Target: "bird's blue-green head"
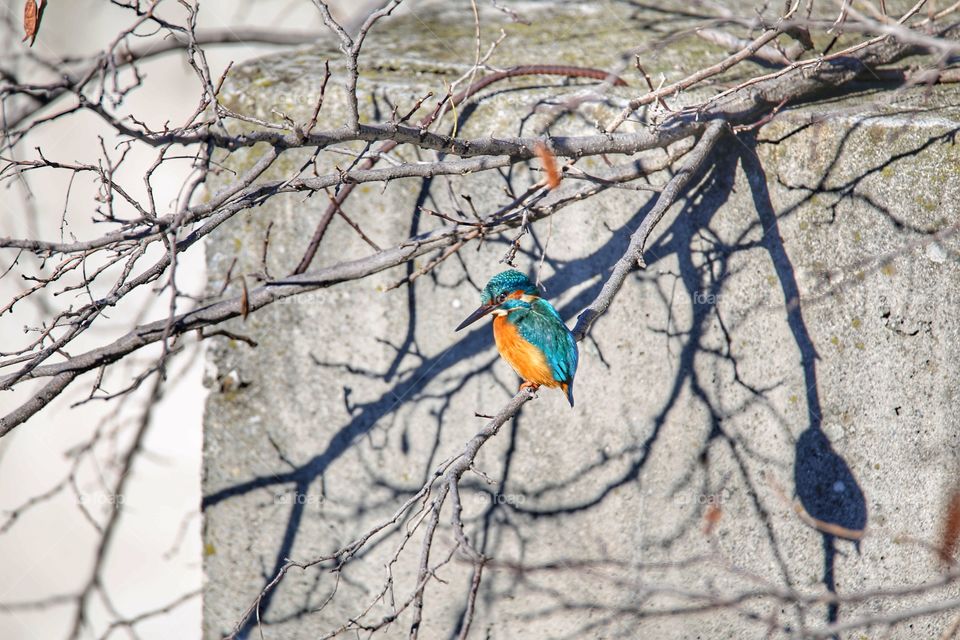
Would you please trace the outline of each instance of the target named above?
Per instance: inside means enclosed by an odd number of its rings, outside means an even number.
[[[524,274],[516,270],[507,270],[492,277],[481,293],[481,305],[455,329],[458,331],[498,309],[513,305],[526,304],[530,297],[538,297],[538,291],[534,283]]]
[[[481,293],[481,303],[485,305],[500,303],[512,296],[517,297],[521,295],[538,296],[538,291],[536,287],[525,274],[516,270],[507,270],[492,277]]]

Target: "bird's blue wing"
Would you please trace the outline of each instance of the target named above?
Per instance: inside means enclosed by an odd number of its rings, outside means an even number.
[[[530,311],[517,319],[518,329],[522,337],[541,350],[545,355],[553,376],[558,382],[572,384],[578,363],[578,348],[573,336],[558,313],[549,302],[539,299],[531,304]]]

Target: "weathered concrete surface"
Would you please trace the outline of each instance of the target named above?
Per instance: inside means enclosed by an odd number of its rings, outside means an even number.
[[[715,168],[661,224],[645,272],[634,274],[582,349],[575,410],[548,390],[481,452],[478,465],[496,484],[468,477],[463,500],[469,535],[493,561],[484,575],[472,637],[513,638],[597,637],[716,638],[762,637],[770,618],[778,630],[823,627],[830,613],[821,603],[799,616],[796,607],[768,598],[749,599],[735,611],[668,616],[650,612],[703,603],[689,592],[731,595],[770,587],[820,596],[833,581],[840,596],[931,581],[939,571],[929,551],[898,537],[935,541],[942,498],[959,462],[957,400],[960,273],[954,237],[931,242],[925,233],[956,221],[960,197],[960,150],[951,139],[960,124],[955,90],[878,106],[870,95],[789,111],[762,129],[757,145],[727,139]],[[452,330],[478,300],[476,284],[500,269],[506,241],[494,238],[405,289],[383,290],[408,272],[399,269],[272,306],[230,327],[259,341],[257,349],[224,340],[211,348],[210,395],[205,423],[205,639],[226,634],[284,557],[307,560],[330,553],[384,519],[483,424],[473,412],[494,413],[516,389],[515,375],[497,359],[487,324],[460,335]],[[538,223],[517,262],[534,270],[552,223],[544,274],[547,295],[570,321],[592,299],[644,213],[647,193],[617,190]],[[365,72],[363,107],[369,119],[400,109],[468,69],[474,55],[470,12],[461,6],[438,18],[425,13],[384,23],[367,47],[377,62]],[[506,23],[503,14],[484,15],[488,42],[502,25],[510,34],[491,63],[568,62],[612,66],[617,52],[646,37],[640,23],[650,17],[620,2],[537,13],[534,29]],[[291,571],[262,612],[265,638],[315,638],[362,612],[378,596],[399,537],[395,532],[352,561],[337,585],[329,571]],[[361,186],[346,210],[383,247],[441,223],[415,213],[417,205],[447,211],[467,208],[456,195],[468,191],[483,212],[507,201],[501,178],[485,177]],[[234,258],[233,274],[258,271],[264,235],[272,222],[269,268],[277,276],[294,267],[327,199],[279,198],[225,226],[207,246],[211,286],[217,289]],[[231,109],[269,119],[274,108],[304,122],[309,116],[329,47],[261,60],[236,70],[224,92]],[[557,94],[555,79],[507,82],[460,126],[462,135],[539,133],[552,114],[537,101]],[[469,582],[469,565],[454,559],[429,586],[422,638],[455,636]],[[394,570],[395,591],[375,604],[367,620],[379,620],[410,595],[420,539],[416,534]],[[315,266],[372,252],[342,220],[334,220]],[[838,525],[869,530],[860,547],[827,538],[798,519],[790,503],[795,494],[811,515]],[[944,598],[938,593],[843,605],[839,622]],[[941,613],[893,629],[892,638],[937,637],[950,619]],[[551,133],[580,133],[610,108],[593,105],[552,125]],[[697,41],[690,59],[659,57],[656,70],[691,69],[707,50]],[[433,551],[437,562],[452,548],[452,533],[442,528]],[[721,518],[706,536],[704,518],[709,503],[719,503]],[[520,192],[535,178],[518,166],[509,181]],[[389,627],[388,637],[406,636],[408,615]],[[332,81],[326,109],[334,114],[342,97]],[[230,161],[233,169],[255,160],[257,149]],[[290,156],[281,169],[288,171],[306,156]],[[875,637],[874,630],[843,637]]]

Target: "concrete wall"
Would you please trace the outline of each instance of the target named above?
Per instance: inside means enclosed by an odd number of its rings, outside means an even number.
[[[703,602],[684,593],[728,595],[770,587],[841,596],[933,580],[939,571],[929,551],[898,536],[935,541],[944,492],[957,467],[956,393],[960,288],[957,240],[924,235],[955,220],[960,199],[960,150],[952,141],[960,123],[955,90],[877,105],[869,95],[789,110],[760,131],[758,138],[726,138],[712,168],[661,223],[646,257],[649,268],[633,275],[582,347],[575,410],[549,389],[480,452],[479,466],[496,484],[472,476],[464,482],[464,507],[470,536],[494,562],[485,572],[472,638],[578,637],[737,638],[763,635],[769,618],[793,631],[943,598],[943,592],[842,606],[812,605],[803,612],[769,598],[749,599],[740,610],[668,617],[651,612]],[[330,553],[387,517],[484,423],[474,413],[495,413],[517,389],[516,375],[496,355],[488,324],[457,334],[452,329],[478,302],[477,287],[498,270],[509,238],[491,238],[407,287],[385,290],[418,264],[278,303],[230,327],[259,341],[258,348],[223,340],[211,350],[205,433],[205,638],[226,634],[284,559],[307,560]],[[534,271],[549,236],[543,285],[569,324],[596,293],[650,204],[648,191],[613,190],[537,224],[517,260],[522,270]],[[468,69],[474,55],[472,14],[452,5],[439,14],[420,13],[386,22],[369,43],[362,104],[367,118],[387,118],[391,102],[406,105]],[[498,12],[483,15],[486,42],[502,27],[511,34],[491,63],[562,62],[608,66],[658,18],[618,2],[535,13],[534,27],[511,24]],[[400,535],[393,532],[349,564],[337,586],[331,572],[292,570],[262,609],[265,638],[317,638],[364,610],[380,590]],[[468,192],[484,212],[506,202],[505,179],[519,192],[537,178],[518,165],[510,174],[361,186],[345,208],[383,248],[441,224],[416,207],[448,211],[467,207],[458,194]],[[322,195],[276,198],[225,227],[207,247],[212,288],[235,258],[234,273],[257,271],[267,223],[273,223],[269,268],[277,276],[293,269],[327,200]],[[232,109],[267,118],[274,108],[306,121],[330,45],[292,55],[265,58],[236,70],[224,94]],[[540,134],[554,116],[541,100],[558,95],[558,81],[540,78],[504,83],[460,125],[462,136]],[[455,559],[429,585],[422,638],[455,636],[469,582],[470,564]],[[341,220],[334,221],[314,266],[373,251]],[[686,69],[719,52],[697,42],[650,62],[653,73]],[[549,126],[553,133],[583,133],[613,107],[593,103]],[[791,504],[795,497],[811,517],[867,534],[859,546],[826,536],[801,521]],[[413,587],[419,533],[394,569],[396,601],[403,602]],[[893,638],[937,637],[949,619],[940,614],[894,629]],[[449,529],[441,529],[433,556],[442,559],[454,543]],[[709,536],[703,530],[708,504],[719,504],[721,516]],[[332,87],[325,114],[335,123],[343,97]],[[388,599],[375,604],[367,619],[377,621],[391,612]],[[284,176],[307,156],[290,154],[277,173]],[[400,617],[386,635],[405,636],[409,617]],[[612,91],[620,99],[641,90],[633,73],[631,87]],[[254,161],[257,149],[230,160],[236,167]],[[599,170],[601,159],[587,159],[578,166]]]

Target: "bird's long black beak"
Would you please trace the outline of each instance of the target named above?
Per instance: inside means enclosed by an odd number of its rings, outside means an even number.
[[[491,304],[481,306],[472,313],[462,322],[456,327],[455,331],[459,331],[464,328],[490,313],[497,307],[497,305]]]

